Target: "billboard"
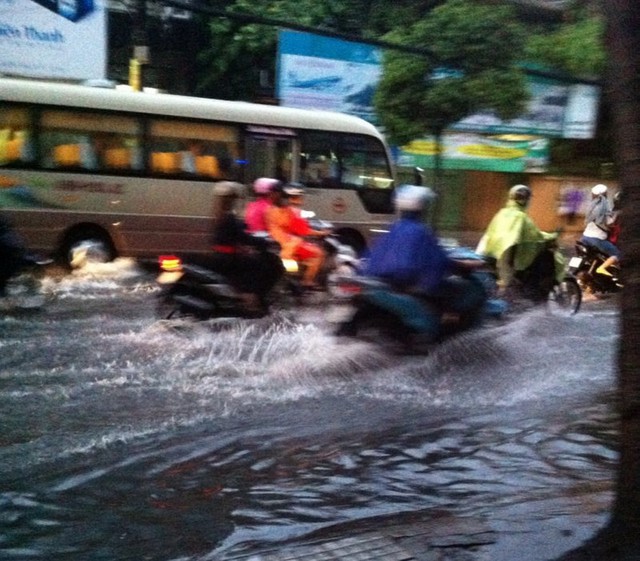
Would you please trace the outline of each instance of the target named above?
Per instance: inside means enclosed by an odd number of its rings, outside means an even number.
[[[285,106],[332,110],[356,115],[376,124],[373,97],[381,72],[382,50],[373,46],[305,33],[282,30],[279,35],[278,77],[277,93],[281,104]],[[530,98],[525,114],[505,123],[492,113],[476,113],[451,126],[451,130],[495,135],[506,133],[569,138],[592,138],[595,134],[600,88],[596,85],[548,77],[544,73],[528,71],[527,76]]]
[[[346,41],[307,33],[282,30],[279,36],[277,95],[281,104],[288,107],[309,108],[337,111],[358,116],[376,124],[376,118],[373,106],[373,97],[381,72],[381,50],[366,44]]]
[[[479,132],[488,134],[505,133],[526,134],[578,139],[592,138],[595,134],[599,96],[599,88],[594,85],[575,83],[529,74],[527,78],[530,97],[526,111],[521,115],[510,121],[502,121],[493,113],[477,113],[462,120],[451,127],[452,130],[461,131]]]
[[[105,78],[107,61],[105,0],[0,0],[0,72],[11,75],[40,78],[79,80]]]
[[[440,146],[441,164],[442,169],[463,169],[517,173],[540,173],[546,171],[549,159],[549,139],[525,135],[505,135],[489,136],[473,133],[450,132],[443,135]],[[438,145],[433,137],[423,137],[395,150],[395,161],[399,166],[413,167],[434,168]]]

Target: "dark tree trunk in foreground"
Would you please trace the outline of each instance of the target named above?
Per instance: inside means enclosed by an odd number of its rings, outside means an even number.
[[[609,53],[610,65],[606,88],[612,102],[614,133],[620,183],[623,193],[621,248],[624,258],[623,264],[624,284],[621,311],[622,326],[618,360],[618,382],[621,450],[616,485],[616,496],[609,524],[588,543],[563,557],[565,561],[590,560],[599,561],[640,560],[640,0],[604,0],[603,4],[607,19],[606,45]]]

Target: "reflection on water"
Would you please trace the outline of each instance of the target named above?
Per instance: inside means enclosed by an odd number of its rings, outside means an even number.
[[[370,344],[334,340],[320,306],[257,321],[230,321],[222,324],[155,321],[151,279],[125,262],[55,281],[56,301],[38,315],[8,314],[0,318],[0,548],[2,559],[195,559],[232,555],[255,545],[277,544],[341,522],[365,521],[379,515],[435,509],[476,516],[552,499],[556,513],[586,508],[586,497],[609,496],[616,442],[612,399],[617,313],[607,304],[594,305],[572,319],[535,312],[464,336],[436,349],[428,358],[387,356]]]

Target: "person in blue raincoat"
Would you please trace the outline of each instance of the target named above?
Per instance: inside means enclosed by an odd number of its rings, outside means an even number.
[[[400,216],[391,226],[390,231],[377,240],[371,250],[370,257],[363,272],[367,276],[379,278],[397,288],[439,303],[445,308],[472,313],[480,310],[485,302],[486,295],[482,287],[457,273],[469,272],[484,265],[481,260],[462,261],[451,259],[430,228],[422,222],[422,216],[427,206],[436,196],[427,186],[403,185],[397,189],[394,202]]]

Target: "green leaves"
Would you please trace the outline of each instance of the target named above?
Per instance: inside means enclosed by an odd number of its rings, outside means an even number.
[[[503,118],[514,117],[522,110],[528,96],[523,72],[515,64],[521,60],[524,33],[509,8],[481,5],[470,0],[450,0],[435,9],[408,29],[392,32],[385,37],[390,41],[403,40],[404,44],[429,49],[434,55],[430,58],[390,51],[385,53],[381,83],[375,101],[377,111],[391,141],[400,145],[427,132],[435,133],[479,110],[494,110]]]
[[[606,54],[603,37],[604,33],[604,23],[599,16],[591,16],[563,26],[552,32],[535,34],[529,40],[526,47],[526,57],[528,61],[541,63],[573,75],[591,77],[600,76],[604,72],[606,63]]]

